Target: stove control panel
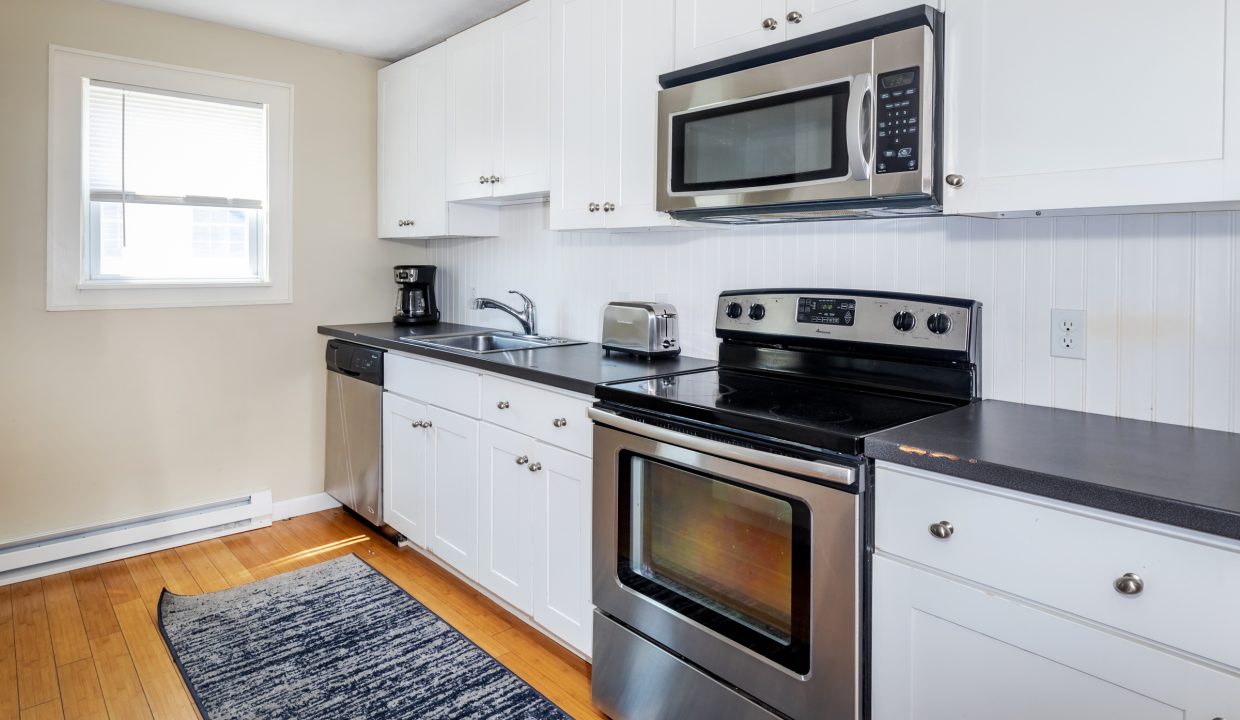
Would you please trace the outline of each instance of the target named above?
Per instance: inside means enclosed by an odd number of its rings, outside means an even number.
[[[759,290],[727,292],[719,297],[716,322],[717,333],[741,332],[766,336],[763,341],[779,344],[782,337],[792,339],[803,337],[964,352],[969,351],[975,312],[981,307],[972,301],[942,297],[849,290]]]

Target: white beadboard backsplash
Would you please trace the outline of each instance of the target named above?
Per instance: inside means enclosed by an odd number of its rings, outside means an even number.
[[[983,393],[985,397],[1236,432],[1240,431],[1240,222],[1236,213],[1224,212],[997,220],[961,217],[789,224],[763,227],[597,233],[548,232],[546,205],[533,204],[504,207],[498,238],[427,241],[428,260],[439,267],[439,299],[446,321],[516,329],[516,323],[499,312],[472,310],[474,293],[509,302],[508,289],[523,290],[537,301],[541,332],[598,341],[603,306],[612,299],[668,301],[679,309],[681,338],[685,354],[715,358],[713,315],[717,294],[726,289],[790,287],[878,289],[973,298],[983,303]],[[1053,307],[1087,311],[1086,361],[1050,356],[1050,315]]]

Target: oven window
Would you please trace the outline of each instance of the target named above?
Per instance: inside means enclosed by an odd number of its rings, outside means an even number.
[[[625,585],[797,672],[808,672],[809,510],[802,502],[631,454],[625,460],[620,486],[619,578]]]
[[[672,118],[672,192],[686,192],[754,188],[840,177],[847,173],[848,166],[845,131],[849,83],[837,83],[830,85],[680,114]]]

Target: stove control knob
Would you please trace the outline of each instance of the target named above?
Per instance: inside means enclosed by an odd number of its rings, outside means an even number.
[[[742,314],[743,310],[742,306],[736,302],[730,302],[726,308],[725,313],[728,318],[735,319],[739,318]]]
[[[756,321],[761,320],[765,317],[765,307],[761,304],[755,304],[750,307],[748,314],[749,318]]]
[[[893,318],[893,326],[898,330],[902,332],[910,332],[916,325],[916,318],[912,312],[906,311],[900,311],[895,314]]]
[[[953,325],[951,319],[947,314],[941,313],[936,313],[929,316],[926,321],[927,328],[930,332],[938,335],[942,335],[948,333]]]

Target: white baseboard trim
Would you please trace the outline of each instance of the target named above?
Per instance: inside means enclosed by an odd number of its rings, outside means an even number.
[[[43,536],[18,539],[0,546],[0,586],[227,535],[271,525],[272,507],[270,491],[260,491],[244,497],[91,527],[82,527]]]
[[[272,506],[272,520],[277,521],[339,507],[340,503],[326,493],[319,493],[275,502]]]

